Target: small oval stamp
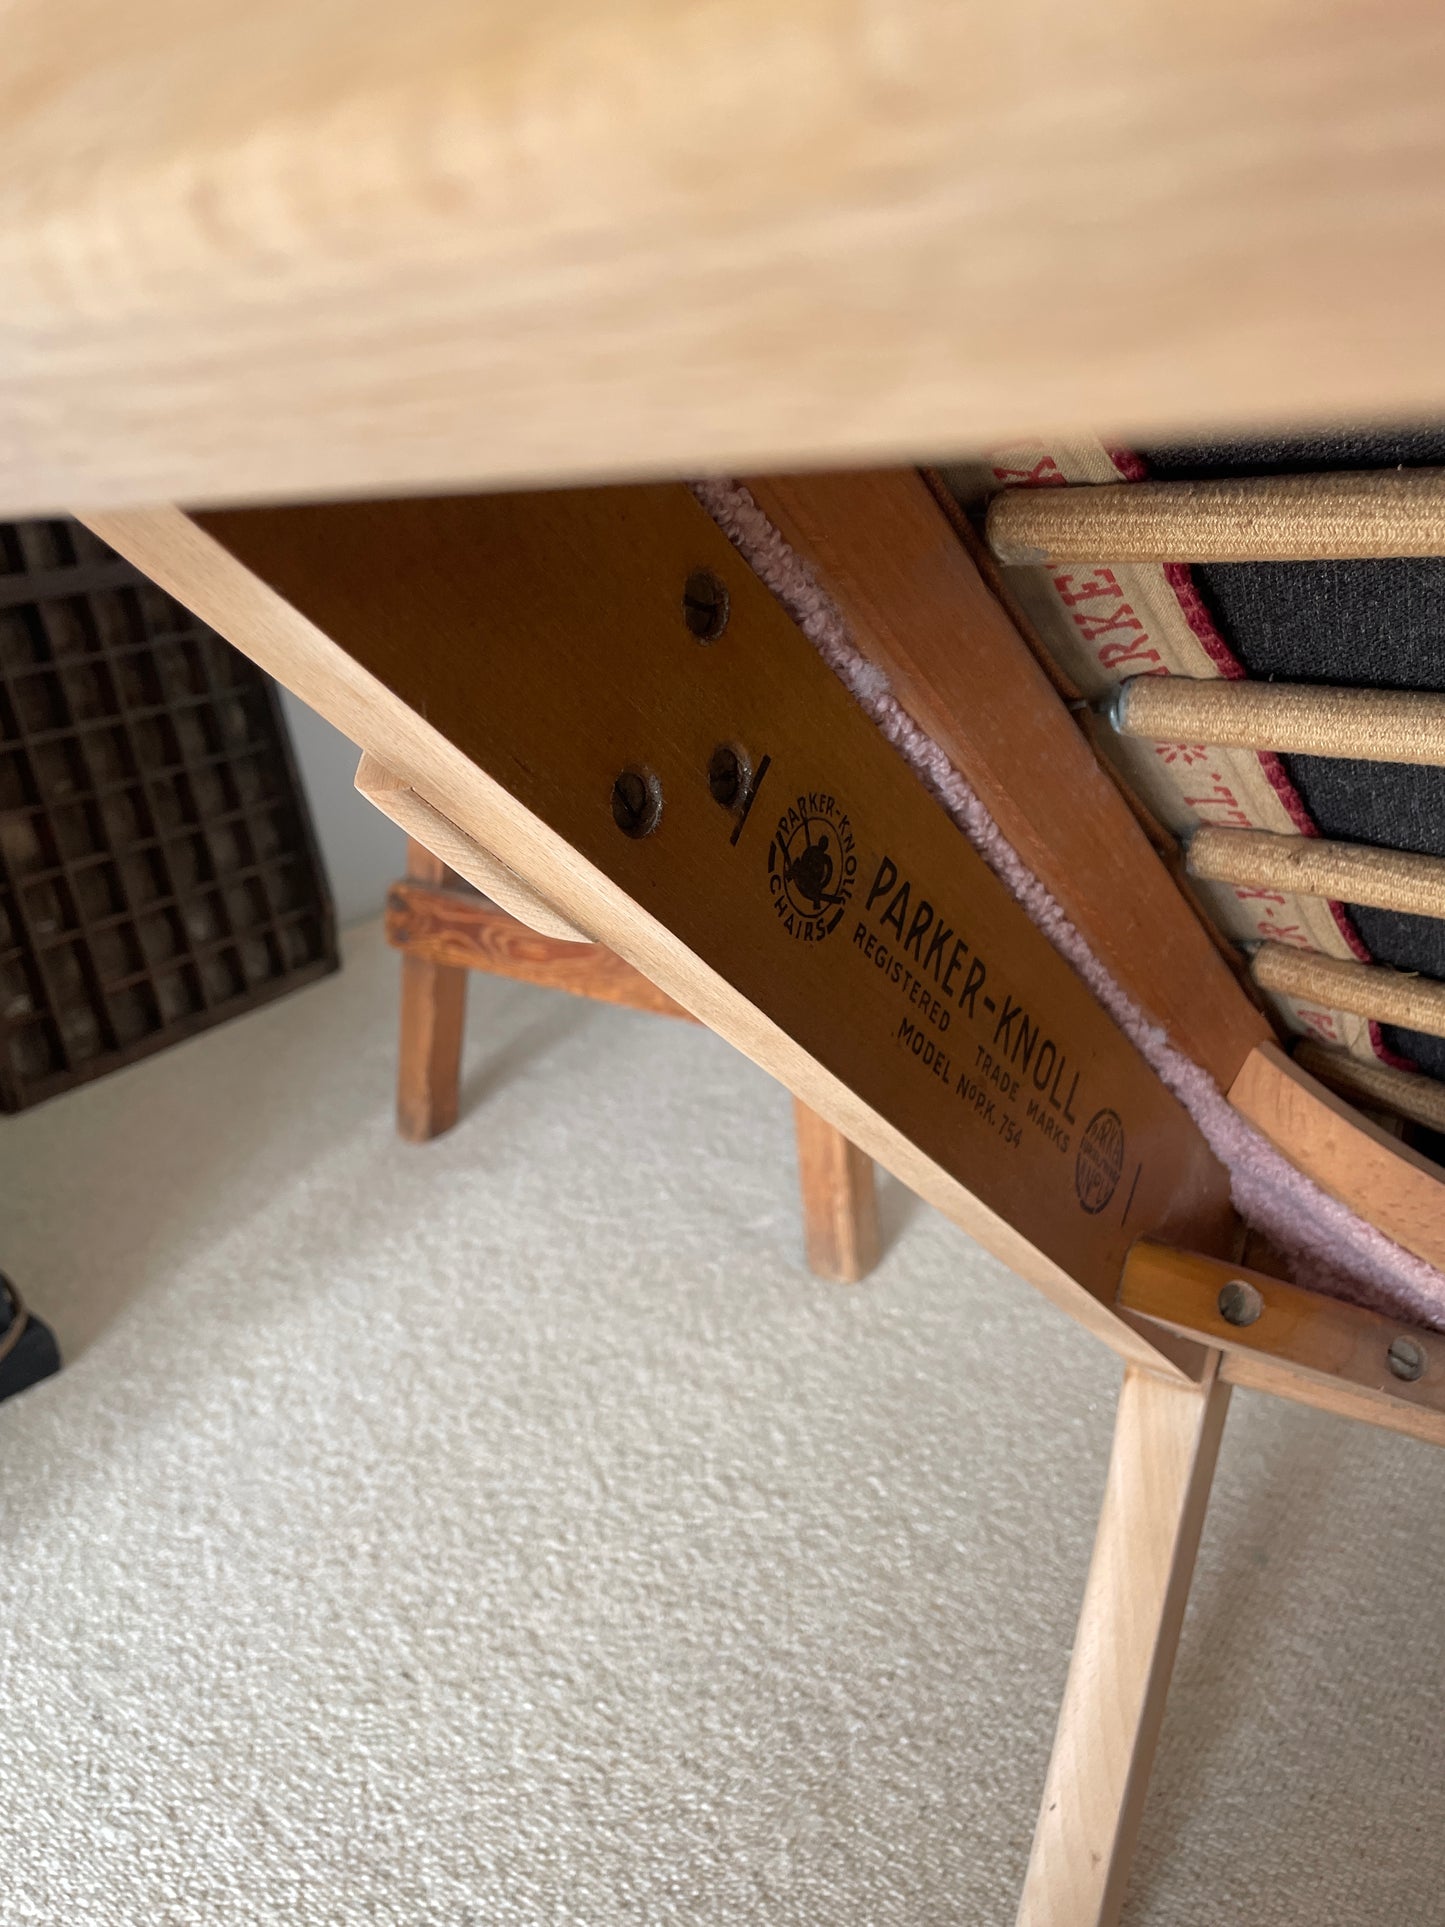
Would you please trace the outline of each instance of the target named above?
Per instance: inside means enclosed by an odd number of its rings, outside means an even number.
[[[1105,1108],[1097,1112],[1084,1129],[1078,1145],[1075,1168],[1075,1186],[1080,1204],[1086,1213],[1096,1215],[1104,1210],[1115,1193],[1123,1168],[1125,1138],[1121,1119],[1113,1109]]]

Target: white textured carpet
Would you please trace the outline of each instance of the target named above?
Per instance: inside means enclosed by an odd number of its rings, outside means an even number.
[[[343,977],[5,1126],[2,1262],[55,1322],[72,1361],[59,1379],[0,1409],[0,1920],[58,1927],[359,1923],[435,1927],[637,1923],[1003,1924],[1012,1920],[1100,1494],[1117,1372],[1110,1359],[941,1221],[887,1187],[891,1254],[864,1287],[824,1287],[802,1271],[785,1096],[703,1032],[489,981],[473,983],[464,1124],[424,1150],[392,1138],[395,964],[370,929],[353,939]],[[1235,1399],[1127,1918],[1132,1923],[1418,1923],[1445,1920],[1440,1617],[1445,1454],[1243,1395]]]

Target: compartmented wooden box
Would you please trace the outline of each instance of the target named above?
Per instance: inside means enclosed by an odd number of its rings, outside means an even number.
[[[262,671],[83,527],[66,519],[0,524],[0,1107],[18,1111],[333,970],[337,962],[333,909],[274,688]]]

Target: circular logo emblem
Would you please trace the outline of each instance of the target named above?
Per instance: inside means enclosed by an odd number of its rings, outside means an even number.
[[[1081,1137],[1076,1157],[1075,1182],[1078,1199],[1084,1211],[1092,1215],[1100,1212],[1107,1206],[1115,1192],[1122,1172],[1124,1156],[1124,1130],[1119,1116],[1111,1109],[1102,1109],[1090,1120]]]
[[[776,915],[789,935],[800,941],[819,941],[836,929],[852,896],[858,864],[851,819],[831,795],[813,791],[797,797],[779,818],[768,851],[769,886]]]

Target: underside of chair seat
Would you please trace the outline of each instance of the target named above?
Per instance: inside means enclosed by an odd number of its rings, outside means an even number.
[[[1209,1074],[1175,1047],[1139,1007],[1001,832],[970,783],[894,695],[886,676],[860,654],[839,610],[746,488],[734,483],[699,483],[697,496],[899,752],[908,760],[1031,917],[1084,979],[1169,1088],[1183,1103],[1231,1175],[1234,1203],[1241,1216],[1319,1287],[1439,1327],[1445,1327],[1445,1275],[1312,1182],[1232,1107]],[[1212,658],[1224,673],[1240,677],[1242,668],[1226,649],[1187,572],[1169,568],[1166,585],[1198,630],[1208,630]],[[1298,832],[1318,835],[1286,773],[1272,770],[1268,780],[1276,799],[1282,791]],[[1368,954],[1340,905],[1329,906],[1340,932],[1357,956]],[[1364,1049],[1399,1059],[1372,1022],[1358,1040]],[[1117,457],[1121,467],[1142,476],[1137,457]],[[1262,755],[1254,760],[1264,768],[1280,759]]]
[[[1186,571],[1232,655],[1251,679],[1399,690],[1445,691],[1445,557],[1238,564],[1195,564]],[[1324,837],[1445,857],[1445,768],[1296,755],[1279,759],[1311,822]],[[1404,430],[1321,434],[1287,440],[1218,442],[1142,449],[1139,456],[1150,479],[1165,481],[1445,466],[1445,425]],[[1372,960],[1445,980],[1445,922],[1349,903],[1343,910]],[[1435,1076],[1445,1076],[1445,1040],[1383,1025],[1385,1048]]]

